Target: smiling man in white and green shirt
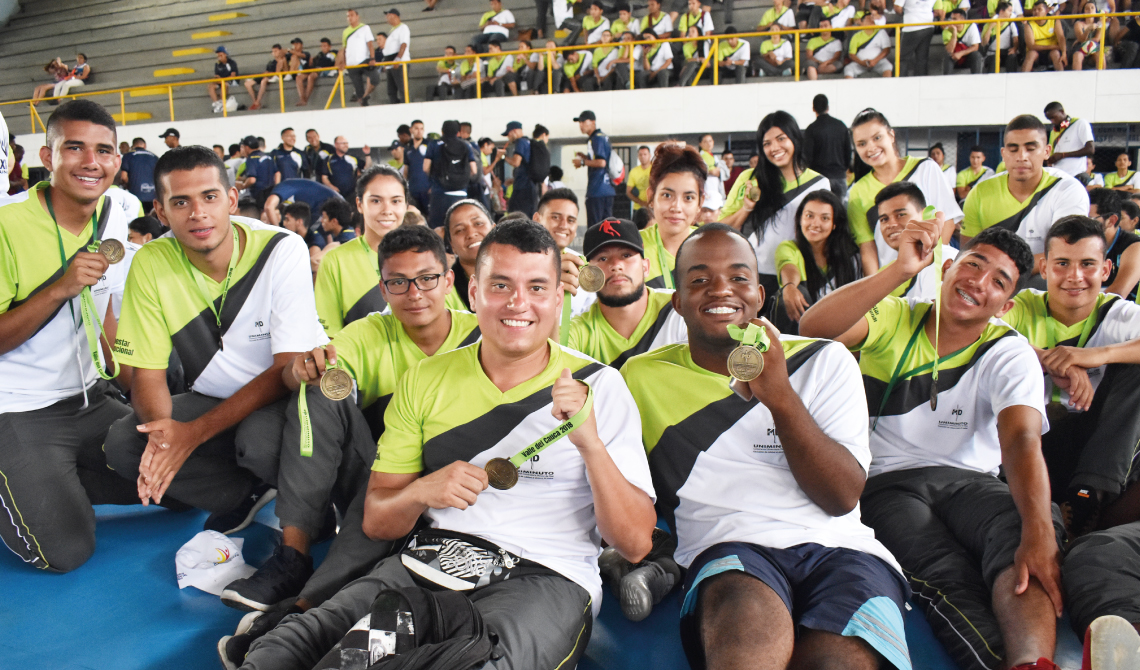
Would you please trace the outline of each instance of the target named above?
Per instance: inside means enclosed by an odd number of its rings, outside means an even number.
[[[281,369],[297,355],[327,341],[316,316],[308,257],[303,240],[292,232],[233,215],[237,198],[220,158],[205,147],[181,147],[167,151],[156,166],[156,215],[172,229],[170,235],[148,243],[137,253],[129,276],[114,353],[134,369],[132,392],[134,413],[118,421],[108,433],[105,448],[111,468],[137,485],[137,494],[144,504],[161,502],[165,496],[211,512],[204,528],[229,534],[248,525],[258,508],[270,500],[277,482],[281,432],[288,390],[281,379]],[[285,545],[304,551],[319,529],[302,519],[281,517]],[[172,349],[178,352],[190,391],[172,397],[166,385],[166,370]]]
[[[862,496],[862,517],[903,567],[936,635],[960,667],[1006,667],[1016,670],[1053,670],[1056,623],[1062,612],[1059,558],[1062,529],[1059,510],[1050,501],[1048,475],[1041,451],[1041,433],[1048,430],[1039,363],[1029,343],[1006,324],[994,319],[1010,311],[1034,264],[1026,242],[1001,228],[986,230],[971,241],[954,260],[943,262],[944,279],[935,303],[892,297],[891,293],[933,262],[945,220],[939,211],[932,220],[909,222],[901,237],[898,259],[873,275],[831,293],[803,314],[800,333],[833,338],[859,353],[870,418],[871,473]],[[997,478],[1000,466],[1007,481]]]
[[[81,99],[62,103],[46,121],[46,145],[40,149],[40,158],[52,174],[51,179],[15,196],[0,198],[0,380],[0,429],[5,437],[0,442],[0,508],[0,538],[23,562],[38,569],[64,573],[82,566],[95,550],[95,515],[91,504],[134,504],[132,485],[108,470],[102,444],[110,426],[131,411],[107,377],[115,326],[112,300],[122,300],[131,251],[125,212],[105,194],[119,170],[115,124],[110,114],[96,103]],[[128,250],[124,261],[114,265],[88,247],[96,240],[119,240]]]

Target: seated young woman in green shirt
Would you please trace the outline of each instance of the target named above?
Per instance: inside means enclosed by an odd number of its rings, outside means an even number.
[[[797,334],[800,317],[809,307],[826,294],[863,276],[859,252],[850,231],[845,209],[839,197],[828,189],[810,192],[801,202],[795,217],[795,239],[781,242],[776,249],[776,265],[781,287],[772,312],[772,321],[782,333]]]

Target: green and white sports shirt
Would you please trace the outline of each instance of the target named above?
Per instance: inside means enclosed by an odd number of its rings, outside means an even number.
[[[621,371],[640,410],[642,435],[658,497],[657,512],[675,530],[678,542],[676,561],[686,567],[707,548],[724,542],[747,542],[781,549],[810,542],[872,553],[898,569],[894,559],[860,520],[859,507],[840,517],[831,516],[810,499],[797,482],[789,466],[771,411],[756,399],[744,400],[730,389],[728,377],[701,368],[692,359],[688,344],[676,344],[630,359]],[[782,339],[791,385],[823,432],[850,451],[865,470],[872,458],[867,443],[867,417],[856,363],[840,344],[786,335]]]
[[[633,484],[655,499],[647,461],[641,443],[637,408],[619,372],[550,340],[549,363],[539,375],[503,393],[486,376],[479,359],[480,343],[431,357],[412,366],[399,383],[386,412],[373,472],[400,474],[435,472],[458,460],[482,467],[493,457],[509,458],[562,423],[552,416],[551,387],[565,369],[592,386],[598,434],[621,473]],[[602,548],[593,509],[593,495],[582,458],[568,438],[556,442],[520,466],[518,485],[508,490],[485,489],[468,509],[427,509],[424,514],[432,526],[475,535],[551,569],[582,586],[593,596],[596,615],[602,596],[597,560]]]
[[[179,241],[170,235],[148,243],[137,252],[129,277],[114,350],[122,363],[145,369],[167,369],[171,350],[177,349],[188,383],[196,393],[226,399],[272,365],[274,354],[307,351],[328,341],[317,320],[311,285],[308,252],[302,239],[294,233],[244,217],[231,217],[231,222],[245,233],[245,243],[222,307],[221,327],[191,273],[196,273],[205,280],[215,310],[221,302],[223,285],[192,267]]]
[[[673,308],[671,301],[674,291],[647,288],[649,299],[645,313],[632,334],[627,339],[617,333],[603,315],[598,303],[593,304],[585,313],[574,318],[571,323],[568,346],[617,369],[621,367],[629,358],[671,344],[687,341],[688,332],[684,321]]]
[[[1093,312],[1083,321],[1067,326],[1050,316],[1047,305],[1048,293],[1033,289],[1025,289],[1014,298],[1014,307],[1002,317],[1003,321],[1013,327],[1038,349],[1049,349],[1059,346],[1082,346],[1080,340],[1086,325],[1091,329],[1083,345],[1086,349],[1124,343],[1140,338],[1140,305],[1111,294],[1099,293]],[[1106,366],[1087,369],[1088,377],[1095,390],[1104,378]],[[1050,402],[1053,392],[1052,378],[1042,372],[1043,377],[1045,402]],[[1061,390],[1059,399],[1070,412],[1079,411],[1068,405],[1069,396],[1067,391]]]
[[[880,267],[897,258],[898,253],[885,242],[878,224],[878,211],[874,198],[886,186],[875,177],[873,172],[869,172],[852,185],[848,193],[848,217],[850,228],[857,244],[875,240]],[[932,159],[907,156],[903,168],[892,182],[908,181],[918,186],[924,195],[927,205],[933,205],[947,217],[958,222],[962,221],[963,213],[939,166]]]
[[[331,250],[323,257],[316,277],[314,289],[317,312],[322,325],[329,336],[333,336],[347,325],[374,312],[382,312],[388,307],[380,287],[378,255],[367,243],[363,235],[349,242]]]
[[[1045,236],[1055,221],[1064,216],[1072,214],[1089,215],[1089,195],[1079,181],[1058,169],[1045,167],[1040,181],[1033,195],[1023,202],[1019,202],[1008,190],[1009,172],[1002,172],[977,184],[968,195],[964,203],[964,218],[961,231],[964,237],[974,237],[987,228],[997,225],[1016,233],[1027,242],[1034,254],[1043,254]]]
[[[38,198],[49,184],[41,182],[25,192],[0,198],[0,314],[15,309],[62,277],[72,259],[94,239],[115,239],[123,243],[127,253],[123,261],[111,266],[91,290],[98,316],[102,319],[112,298],[121,299],[136,246],[127,242],[129,217],[105,195],[96,206],[94,230],[91,221],[77,237],[58,226]],[[82,320],[79,297],[60,306],[44,323],[38,324],[35,334],[18,347],[0,355],[0,413],[30,411],[82,393],[98,381]],[[67,264],[61,262],[60,241]]]
[[[1037,357],[1029,343],[1007,324],[993,319],[976,342],[940,361],[936,410],[930,408],[932,373],[926,366],[933,363],[937,355],[924,330],[919,332],[909,353],[908,345],[933,303],[887,296],[866,315],[869,336],[851,350],[858,351],[872,429],[870,436],[871,476],[897,470],[936,466],[945,466],[996,474],[1002,459],[997,428],[997,415],[1008,407],[1021,404],[1041,412],[1043,433],[1049,429],[1044,410],[1042,376]],[[897,369],[900,373],[892,392],[885,396]]]

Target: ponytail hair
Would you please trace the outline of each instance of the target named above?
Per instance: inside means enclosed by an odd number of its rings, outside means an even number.
[[[649,187],[649,193],[655,194],[658,186],[663,179],[670,174],[687,173],[692,175],[697,181],[698,192],[703,202],[704,185],[708,175],[708,167],[695,148],[669,141],[659,145],[656,149],[650,168]]]

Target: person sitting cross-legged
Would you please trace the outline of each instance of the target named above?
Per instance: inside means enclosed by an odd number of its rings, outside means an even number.
[[[468,292],[483,336],[478,343],[423,360],[402,376],[389,403],[364,507],[363,530],[372,539],[392,541],[413,533],[402,554],[381,560],[367,575],[351,583],[319,607],[285,619],[273,631],[253,643],[242,667],[248,669],[342,668],[349,659],[369,656],[369,637],[388,638],[385,652],[408,656],[395,659],[409,663],[439,654],[462,654],[464,662],[450,667],[481,667],[494,656],[491,668],[573,668],[584,649],[602,596],[596,560],[603,540],[634,562],[648,553],[654,524],[653,489],[631,395],[617,371],[549,340],[562,307],[559,255],[553,238],[537,223],[512,218],[491,229],[481,245]],[[414,628],[415,643],[403,634]]]
[[[677,532],[676,562],[687,567],[681,618],[681,639],[693,669],[758,668],[837,668],[871,670],[885,667],[912,668],[902,625],[909,590],[895,559],[860,520],[859,501],[872,455],[867,446],[867,417],[855,361],[838,343],[781,335],[766,321],[753,318],[764,301],[752,245],[736,230],[723,224],[707,224],[683,241],[676,258],[677,288],[671,302],[686,324],[689,344],[674,344],[630,359],[621,370],[640,411],[643,440],[658,494],[658,514]],[[753,349],[752,371],[760,374],[747,383],[728,376],[745,372],[731,366],[741,339],[751,342],[762,334],[771,344],[763,352]]]
[[[1011,309],[1032,268],[1033,256],[1027,244],[1008,229],[990,228],[975,236],[953,261],[943,262],[944,278],[934,304],[889,295],[934,261],[945,221],[939,211],[932,220],[909,222],[901,235],[898,259],[873,275],[831,293],[804,314],[800,328],[802,334],[834,338],[859,354],[870,414],[871,475],[862,496],[862,517],[902,565],[939,641],[961,668],[1007,667],[1016,670],[1052,670],[1057,618],[1062,614],[1059,557],[1063,529],[1058,508],[1051,504],[1048,474],[1041,450],[1041,433],[1047,429],[1041,369],[1031,346],[1009,326],[993,320]],[[1002,467],[1006,481],[996,477]]]

